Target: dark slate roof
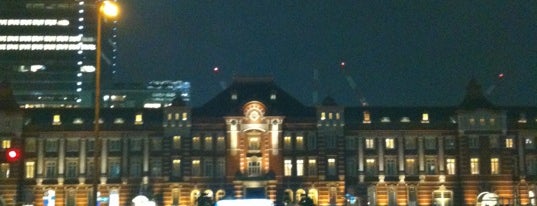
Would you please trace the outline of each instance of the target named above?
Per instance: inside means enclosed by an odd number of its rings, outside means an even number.
[[[26,131],[93,131],[94,127],[93,123],[94,117],[94,108],[41,108],[37,109],[24,109],[25,122],[24,125]],[[108,108],[103,108],[100,112],[100,118],[103,122],[100,126],[101,131],[114,131],[131,130],[135,131],[148,130],[160,131],[163,124],[162,109],[124,108],[116,108],[112,109]],[[139,125],[134,125],[135,116],[141,113],[143,117],[143,124]],[[61,125],[53,125],[53,116],[57,114],[61,116]],[[113,122],[118,119],[122,119],[123,123]],[[82,123],[75,123],[75,120],[82,120]]]
[[[456,121],[456,107],[349,107],[345,109],[345,114],[346,126],[350,129],[370,130],[373,129],[441,129],[456,129],[457,126]],[[363,123],[365,111],[369,112],[371,123],[367,124]],[[427,113],[429,118],[429,123],[421,123],[423,113]],[[389,120],[389,122],[383,122],[383,120]]]
[[[231,85],[212,99],[200,107],[192,109],[192,117],[211,117],[238,116],[243,115],[242,106],[249,101],[257,101],[261,102],[267,107],[265,116],[272,116],[285,115],[286,117],[315,117],[315,108],[306,106],[282,89],[276,85],[271,77],[235,77]],[[232,94],[237,94],[237,99],[231,99]],[[275,95],[276,99],[271,99],[271,95]]]
[[[13,94],[13,91],[9,83],[9,82],[5,81],[5,80],[0,82],[0,110],[16,110],[20,107],[17,103]]]
[[[499,109],[494,105],[487,99],[483,93],[481,86],[477,81],[475,78],[472,78],[468,84],[466,88],[466,94],[462,102],[459,106],[459,109],[466,110],[487,109]]]

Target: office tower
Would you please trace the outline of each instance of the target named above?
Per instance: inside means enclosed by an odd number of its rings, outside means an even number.
[[[16,98],[21,107],[33,108],[38,107],[89,107],[93,105],[96,38],[96,2],[92,0],[69,0],[57,1],[35,0],[31,1],[23,0],[2,0],[0,4],[0,74],[0,78],[9,81],[12,86]],[[115,41],[117,37],[116,32],[116,26],[117,22],[104,20],[103,26],[102,57],[103,85],[107,85],[117,66],[116,59],[117,49]]]

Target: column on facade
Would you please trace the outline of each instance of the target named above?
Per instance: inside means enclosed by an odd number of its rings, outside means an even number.
[[[79,162],[79,182],[83,184],[84,182],[85,184],[86,168],[86,160],[87,156],[86,149],[86,142],[87,144],[86,138],[82,138],[80,141],[80,145]]]
[[[424,148],[424,140],[422,136],[418,137],[418,152],[419,170],[420,172],[424,172],[425,171]]]
[[[404,174],[405,168],[405,164],[404,147],[404,136],[400,136],[402,137],[397,138],[398,152],[398,169],[400,173]]]
[[[379,172],[381,172],[381,174],[384,174],[384,159],[385,154],[384,147],[385,139],[384,137],[380,137],[379,140],[378,149],[379,153],[378,151],[379,156],[378,157],[378,164]]]
[[[358,170],[359,174],[360,182],[364,182],[364,145],[364,138],[360,136],[358,138],[358,161]]]
[[[60,138],[59,141],[58,160],[58,182],[60,185],[63,184],[64,179],[65,163],[65,138]]]
[[[122,138],[120,141],[122,142],[121,147],[122,147],[121,164],[121,170],[120,168],[121,176],[122,178],[126,178],[128,174],[128,169],[129,162],[128,164],[129,158],[128,160],[129,155],[129,151],[128,140],[130,140],[126,137],[122,137]],[[125,179],[124,181],[126,181]]]
[[[279,147],[279,138],[281,131],[279,126],[280,122],[277,120],[272,120],[271,134],[271,138],[272,150],[273,155],[278,155]]]
[[[524,141],[524,137],[519,134],[518,138],[517,136],[518,144],[519,145],[516,145],[518,149],[518,168],[517,170],[520,176],[524,176],[526,175],[525,166],[525,154],[524,147],[525,143]]]
[[[37,141],[37,172],[36,170],[37,176],[37,184],[40,185],[43,179],[44,163],[44,141],[43,137],[39,137]]]
[[[143,184],[148,184],[149,166],[149,152],[150,144],[149,137],[145,137],[141,140],[144,142],[143,147],[143,175],[144,173],[143,180]]]
[[[101,183],[102,184],[106,184],[107,179],[106,175],[107,167],[108,146],[108,142],[106,138],[103,138],[102,140],[102,144],[100,149],[101,153],[101,160],[100,173],[101,179],[100,177]]]
[[[445,159],[444,142],[444,137],[439,137],[437,138],[438,142],[438,164],[439,172],[440,174],[444,174],[445,168]]]

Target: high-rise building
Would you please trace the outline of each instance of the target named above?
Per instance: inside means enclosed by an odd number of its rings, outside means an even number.
[[[129,83],[131,84],[121,83],[116,84],[111,88],[102,91],[102,107],[115,108],[157,108],[170,106],[175,99],[180,99],[185,102],[190,102],[190,82],[176,80],[178,81],[164,80],[160,81],[154,80],[155,81],[150,81],[145,84],[139,83]]]
[[[16,98],[21,107],[33,108],[40,107],[89,107],[93,105],[95,71],[96,29],[96,0],[1,0],[0,5],[0,68],[1,78],[10,81]],[[111,74],[115,73],[117,68],[116,21],[108,21],[104,18],[103,29],[102,58],[103,86],[110,82]]]

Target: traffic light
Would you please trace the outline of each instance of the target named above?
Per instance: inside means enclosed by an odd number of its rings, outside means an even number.
[[[20,149],[16,148],[9,148],[7,149],[6,150],[6,160],[11,163],[18,161],[22,156],[22,153]]]

